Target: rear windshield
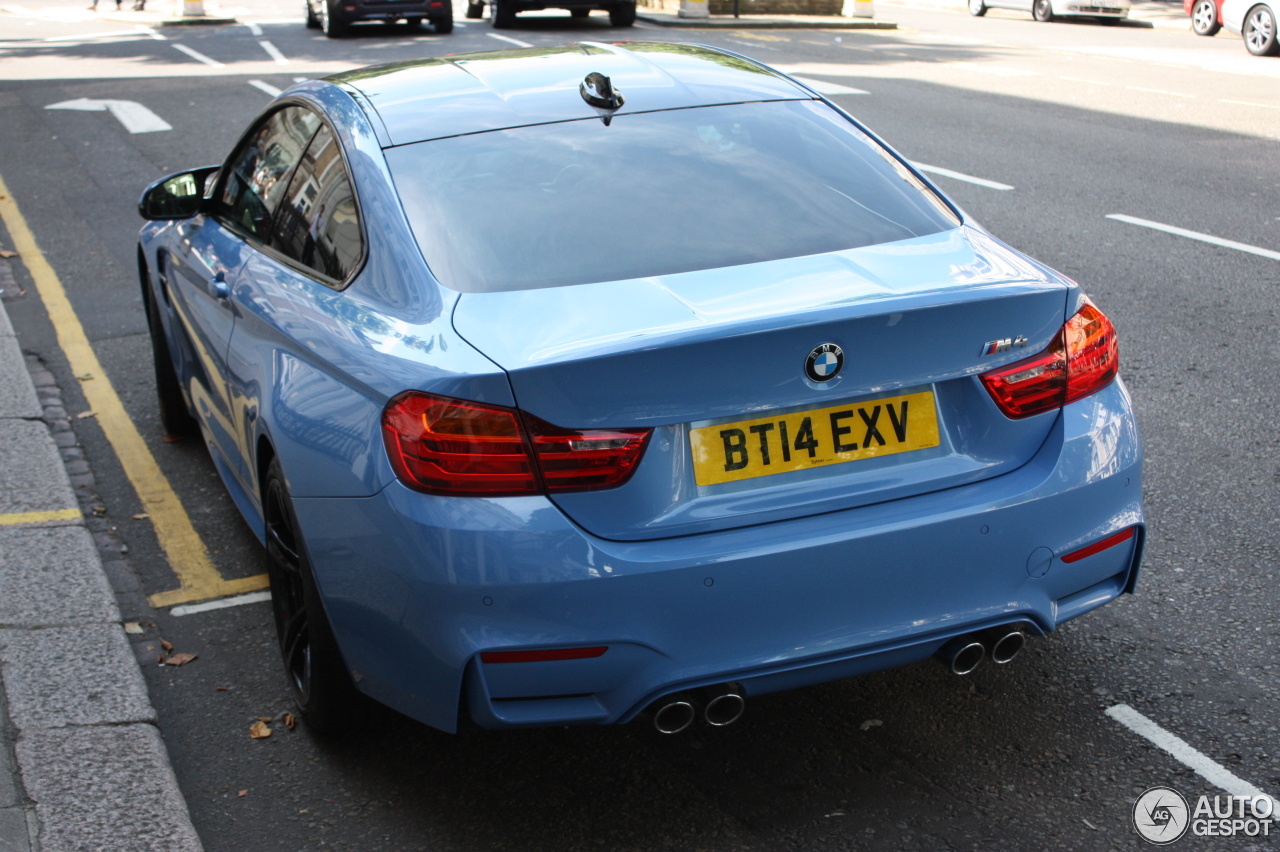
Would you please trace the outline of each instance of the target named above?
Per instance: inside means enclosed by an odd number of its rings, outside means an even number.
[[[785,101],[728,105],[618,116],[607,126],[597,118],[433,140],[388,150],[386,156],[417,240],[433,274],[447,287],[466,292],[491,292],[552,287],[710,269],[880,244],[937,233],[960,224],[949,208],[895,160],[847,120],[817,101]]]

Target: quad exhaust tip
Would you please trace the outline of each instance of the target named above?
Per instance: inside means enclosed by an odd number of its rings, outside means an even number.
[[[991,647],[991,658],[994,663],[1000,665],[1007,664],[1013,660],[1026,644],[1026,636],[1019,628],[1006,632],[995,640]]]
[[[653,717],[655,729],[664,734],[679,734],[691,726],[696,717],[696,710],[691,700],[684,696],[671,696],[657,702]]]
[[[986,649],[983,643],[971,637],[962,637],[948,643],[939,651],[940,656],[954,674],[961,676],[970,674],[981,664],[986,654]]]
[[[717,695],[708,701],[704,710],[704,720],[713,727],[723,727],[731,724],[740,719],[745,710],[745,700],[742,695],[735,691],[729,691]]]
[[[677,693],[659,699],[652,704],[649,709],[655,729],[664,734],[677,734],[684,731],[700,718],[708,725],[719,728],[733,724],[741,718],[745,710],[745,698],[737,684],[724,684],[686,693]]]

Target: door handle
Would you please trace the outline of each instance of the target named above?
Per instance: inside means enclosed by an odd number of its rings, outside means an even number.
[[[212,292],[215,298],[220,301],[228,299],[230,295],[230,288],[225,279],[225,272],[219,271],[211,283]]]

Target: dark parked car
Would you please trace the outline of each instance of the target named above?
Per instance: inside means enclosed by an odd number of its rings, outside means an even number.
[[[351,24],[362,21],[381,21],[385,23],[394,23],[403,19],[411,26],[418,26],[425,20],[429,20],[438,34],[449,34],[453,28],[453,14],[450,0],[415,0],[411,2],[391,0],[306,0],[306,23],[308,28],[323,30],[329,38],[339,38],[346,35]]]

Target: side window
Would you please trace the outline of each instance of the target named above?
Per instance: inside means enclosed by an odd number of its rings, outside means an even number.
[[[272,247],[325,277],[337,281],[343,281],[359,262],[363,245],[360,225],[351,183],[340,153],[340,147],[328,127],[322,127],[316,134],[303,157],[281,202],[271,243]]]
[[[219,218],[236,229],[265,241],[269,235],[272,215],[293,169],[320,122],[317,116],[308,109],[296,107],[287,107],[272,114],[250,135],[230,161],[218,200],[217,209]]]

